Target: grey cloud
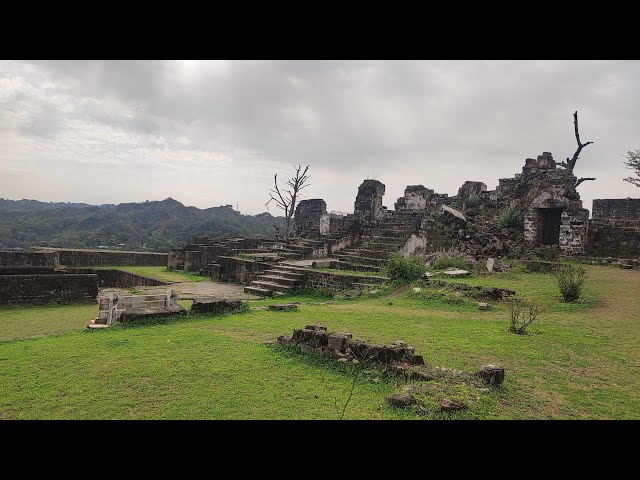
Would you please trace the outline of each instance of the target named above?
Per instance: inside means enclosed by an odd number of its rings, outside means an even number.
[[[391,207],[406,185],[419,183],[453,195],[466,179],[482,180],[492,189],[500,179],[520,171],[525,159],[550,150],[558,160],[571,155],[575,149],[572,121],[573,110],[579,110],[582,137],[596,142],[583,152],[577,168],[578,175],[598,177],[598,181],[580,186],[587,209],[593,196],[610,197],[638,194],[620,179],[627,174],[618,155],[638,146],[640,99],[640,61],[241,61],[224,64],[150,61],[49,61],[31,63],[36,69],[20,69],[19,63],[7,64],[42,92],[37,98],[17,93],[2,108],[23,109],[40,122],[23,124],[17,133],[51,141],[63,136],[71,143],[75,132],[79,146],[85,141],[80,135],[91,135],[90,147],[73,150],[98,154],[104,164],[112,154],[119,163],[136,163],[136,155],[165,155],[160,163],[194,168],[210,160],[229,178],[207,177],[192,180],[216,188],[219,195],[235,195],[238,189],[245,188],[245,208],[253,213],[261,211],[272,171],[286,175],[291,164],[310,163],[316,182],[308,194],[326,198],[330,208],[351,210],[357,186],[365,176],[374,176],[388,185],[384,203]],[[180,191],[163,192],[157,196],[195,197],[194,188],[188,188],[188,174],[181,171]],[[54,99],[56,92],[69,100],[67,104]],[[67,131],[80,123],[84,131]],[[122,187],[123,202],[129,193]]]

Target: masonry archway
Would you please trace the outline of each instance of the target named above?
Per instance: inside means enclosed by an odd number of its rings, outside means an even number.
[[[560,238],[562,222],[562,214],[569,204],[569,200],[563,196],[553,192],[546,191],[537,196],[531,203],[527,211],[525,223],[525,235],[529,241],[537,245],[560,245]]]

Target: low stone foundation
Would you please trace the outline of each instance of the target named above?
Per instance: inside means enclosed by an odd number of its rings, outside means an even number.
[[[94,302],[98,294],[98,277],[94,274],[77,274],[79,275],[51,273],[49,274],[12,275],[0,275],[0,304],[30,304],[65,303],[75,303]]]
[[[116,269],[77,269],[67,269],[66,271],[71,274],[96,274],[98,278],[99,288],[129,288],[139,286],[155,286],[170,285],[171,283]]]
[[[190,312],[197,313],[208,313],[219,314],[232,312],[242,310],[245,308],[244,304],[239,300],[195,300],[191,307]]]
[[[429,287],[435,287],[444,288],[463,293],[465,295],[478,300],[487,300],[500,301],[516,294],[516,291],[493,287],[471,286],[464,283],[454,283],[435,280],[431,280],[427,283]]]
[[[362,362],[377,362],[385,364],[398,363],[403,363],[411,365],[423,365],[424,361],[421,355],[415,355],[414,348],[402,341],[397,341],[388,346],[369,343],[363,340],[353,339],[352,334],[339,332],[328,334],[326,327],[315,325],[307,325],[304,329],[294,330],[292,336],[282,336],[277,339],[279,343],[287,345],[299,345],[303,352],[324,354],[333,358]]]
[[[346,275],[337,273],[321,272],[310,270],[305,272],[305,276],[301,288],[308,290],[324,290],[335,293],[341,292],[347,290],[360,289],[364,286],[369,285],[381,285],[390,280],[386,277],[358,275]]]

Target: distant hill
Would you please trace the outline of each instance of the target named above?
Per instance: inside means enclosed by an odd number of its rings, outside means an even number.
[[[140,203],[107,204],[98,206],[80,203],[50,203],[33,200],[10,200],[0,199],[0,248],[43,246],[69,248],[95,248],[100,245],[113,246],[124,243],[129,250],[165,251],[169,248],[190,242],[193,236],[204,235],[216,236],[229,235],[273,237],[274,224],[284,225],[284,217],[275,217],[266,212],[258,215],[243,215],[228,206],[199,209],[195,207],[187,207],[173,199]]]

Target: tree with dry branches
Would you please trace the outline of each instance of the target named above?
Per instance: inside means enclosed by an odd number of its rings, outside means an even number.
[[[632,177],[628,177],[623,180],[632,184],[640,188],[640,150],[636,150],[634,151],[628,151],[626,155],[625,154],[626,161],[624,162],[627,168],[634,170],[636,178]]]
[[[576,110],[573,115],[574,119],[574,129],[576,140],[578,145],[577,149],[572,158],[567,157],[566,162],[561,162],[557,164],[560,166],[566,168],[569,172],[573,173],[574,168],[576,164],[580,154],[583,148],[595,142],[589,141],[583,144],[580,139],[578,124],[578,115]],[[584,178],[577,179],[573,186],[575,188],[583,182],[597,180],[593,177],[582,177]]]
[[[295,211],[296,204],[300,191],[309,185],[307,182],[310,177],[307,173],[309,166],[308,164],[304,169],[299,164],[295,169],[295,176],[287,180],[286,184],[289,188],[281,190],[278,185],[277,174],[274,175],[274,188],[270,188],[270,199],[264,204],[268,206],[271,201],[274,201],[278,207],[284,211],[285,215],[286,225],[284,235],[285,242],[289,241],[291,219]]]

